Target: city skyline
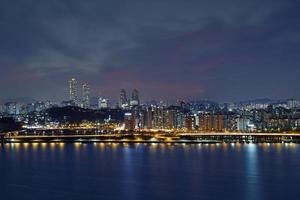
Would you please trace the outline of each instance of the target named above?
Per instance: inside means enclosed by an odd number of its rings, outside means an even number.
[[[50,98],[43,98],[35,99],[32,97],[26,96],[22,97],[10,98],[6,98],[0,99],[0,105],[8,102],[25,103],[32,103],[37,102],[50,101],[54,103],[59,104],[70,101],[71,105],[87,108],[91,106],[91,104],[95,105],[100,103],[101,100],[104,100],[107,105],[108,102],[123,108],[132,105],[132,100],[134,105],[140,105],[141,102],[148,103],[153,101],[166,103],[170,105],[174,105],[178,103],[178,101],[192,102],[195,101],[207,101],[219,103],[232,103],[255,102],[260,102],[265,101],[271,103],[278,102],[282,102],[292,100],[298,101],[298,98],[289,97],[273,98],[263,97],[259,98],[239,99],[232,101],[222,101],[203,97],[195,98],[186,98],[182,97],[170,99],[157,99],[153,98],[145,99],[142,97],[140,97],[138,88],[128,88],[126,89],[122,88],[112,97],[105,96],[101,92],[97,93],[95,92],[89,83],[89,81],[83,80],[79,80],[73,77],[67,81],[68,85],[65,85],[64,89],[65,93],[65,97],[62,99],[58,99],[54,100]]]
[[[0,65],[1,69],[0,80],[0,99],[23,97],[38,99],[60,100],[67,98],[67,87],[62,87],[69,78],[74,77],[89,82],[94,92],[92,96],[100,94],[114,100],[121,88],[129,89],[136,88],[143,92],[142,99],[174,100],[179,98],[194,99],[210,99],[218,101],[233,101],[268,97],[272,99],[289,98],[300,98],[298,79],[299,69],[299,34],[300,29],[298,21],[300,3],[293,1],[256,1],[218,1],[214,3],[209,1],[193,2],[174,1],[156,2],[141,1],[137,2],[107,1],[96,2],[88,1],[72,1],[72,5],[68,1],[50,2],[35,2],[1,1],[0,6],[0,22],[2,29],[0,33]]]
[[[57,199],[88,200],[108,199],[113,200],[151,200],[155,199],[192,200],[207,199],[254,200],[295,199],[300,195],[298,190],[300,162],[300,63],[300,0],[290,0],[82,0],[0,0],[0,167],[1,171],[0,190],[2,199],[34,199],[53,200]]]

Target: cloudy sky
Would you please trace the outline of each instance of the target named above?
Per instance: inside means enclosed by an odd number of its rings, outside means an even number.
[[[75,76],[80,83],[89,82],[92,88],[94,97],[100,95],[116,99],[121,88],[129,89],[138,88],[143,99],[159,99],[170,100],[179,98],[198,99],[206,98],[219,101],[241,100],[266,97],[273,98],[300,98],[300,2],[296,0],[168,0],[125,0],[53,0],[49,1],[37,0],[0,0],[0,98],[11,98],[27,96],[39,99],[47,99],[58,100],[67,99],[67,80]]]

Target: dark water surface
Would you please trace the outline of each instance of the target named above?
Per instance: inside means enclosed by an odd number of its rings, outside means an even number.
[[[275,199],[300,199],[300,145],[294,144],[195,144],[188,145],[146,144],[65,143],[26,144],[6,144],[0,148],[0,199],[42,199],[46,200],[59,199],[109,199],[117,200],[122,199],[136,200],[169,199],[237,199],[262,200]]]

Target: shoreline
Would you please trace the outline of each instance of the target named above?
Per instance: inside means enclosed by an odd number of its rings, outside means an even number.
[[[155,142],[149,141],[109,141],[111,140],[104,141],[106,140],[100,141],[92,141],[94,140],[88,141],[85,140],[81,141],[66,141],[68,140],[62,141],[36,141],[33,140],[29,141],[9,141],[2,143],[0,143],[0,147],[6,144],[79,144],[77,143],[84,144],[134,144],[158,144],[173,145],[180,144],[184,145],[201,144],[211,145],[216,144],[259,144],[296,144],[294,145],[300,144],[300,142],[249,142],[234,142],[210,141],[181,141],[169,142],[159,141]]]
[[[159,141],[139,140],[94,140],[14,140],[12,141],[10,140],[3,142],[8,144],[11,143],[118,143],[122,144],[125,143],[130,144],[128,143],[135,144],[141,143],[148,144],[211,144],[224,143],[221,141],[197,141],[193,140],[187,141]]]
[[[155,140],[156,141],[150,140],[117,140],[109,139],[105,140],[93,139],[55,139],[51,140],[31,139],[23,140],[13,139],[9,139],[5,141],[0,143],[5,144],[20,143],[18,144],[27,143],[109,143],[130,144],[142,144],[140,143],[147,144],[237,144],[235,143],[242,144],[264,144],[268,143],[281,144],[291,143],[296,144],[300,144],[300,141],[283,141],[285,140],[279,141],[276,140],[272,141],[254,141],[252,140],[246,141],[226,140],[228,141],[216,140],[175,140],[171,141]]]
[[[173,135],[163,134],[156,134],[158,135],[150,134],[146,135],[142,134],[110,134],[100,135],[102,134],[94,135],[76,135],[72,134],[54,135],[12,135],[6,136],[2,135],[0,139],[0,143],[68,143],[75,143],[79,142],[84,143],[150,143],[157,143],[174,144],[178,143],[193,144],[199,144],[204,143],[204,144],[227,143],[300,143],[300,134],[289,134],[283,133],[279,134],[277,133],[273,134],[251,133],[246,134],[236,133],[235,134],[217,133],[212,134],[206,133],[191,134],[185,133]]]

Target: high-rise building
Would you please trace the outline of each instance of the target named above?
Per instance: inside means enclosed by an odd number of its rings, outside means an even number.
[[[189,115],[185,117],[185,127],[187,131],[192,131],[194,129],[195,125],[195,117],[193,116],[189,116]]]
[[[214,115],[213,118],[213,130],[216,131],[220,131],[218,132],[222,131],[220,132],[224,131],[225,127],[225,120],[224,115]]]
[[[78,103],[77,88],[77,80],[74,78],[72,78],[69,82],[69,99],[73,105],[77,105]]]
[[[176,128],[176,110],[167,110],[167,127],[168,129],[172,129]]]
[[[201,114],[199,117],[199,122],[200,130],[203,131],[211,131],[213,127],[213,118],[211,114]]]
[[[186,117],[184,113],[182,112],[177,112],[176,117],[176,127],[177,129],[181,129],[185,127],[185,119]]]
[[[291,109],[291,108],[295,108],[300,107],[300,101],[299,100],[291,99],[287,101],[287,107]]]
[[[124,109],[124,108],[128,107],[128,100],[126,91],[123,89],[120,91],[119,102],[119,107]]]
[[[139,95],[139,93],[137,89],[134,89],[132,92],[131,100],[130,101],[130,105],[132,106],[136,106],[140,104]]]
[[[146,112],[146,116],[145,118],[146,122],[144,123],[147,128],[148,129],[152,129],[153,127],[153,110],[151,106],[150,108],[148,108]]]
[[[4,104],[6,114],[10,116],[14,116],[18,114],[17,107],[17,103],[15,102],[7,102],[6,104],[5,102],[5,106]]]
[[[248,127],[250,123],[250,119],[240,116],[242,117],[238,117],[236,120],[236,125],[237,125],[236,129],[237,131],[244,132],[248,131]]]
[[[109,103],[109,100],[104,98],[100,97],[98,101],[98,107],[99,109],[108,108],[109,106],[108,107]]]
[[[125,113],[124,117],[125,129],[125,130],[129,131],[133,131],[135,128],[135,118],[133,114],[131,113]]]
[[[211,114],[207,113],[209,114],[201,114],[199,117],[199,129],[202,131],[219,131],[221,132],[225,130],[225,117],[224,115],[216,114],[215,115]]]
[[[88,83],[84,83],[86,84],[83,84],[82,89],[82,107],[85,108],[89,108],[90,106],[90,87]]]
[[[153,110],[153,116],[154,128],[159,129],[163,129],[164,127],[164,111],[163,107],[154,107]]]

